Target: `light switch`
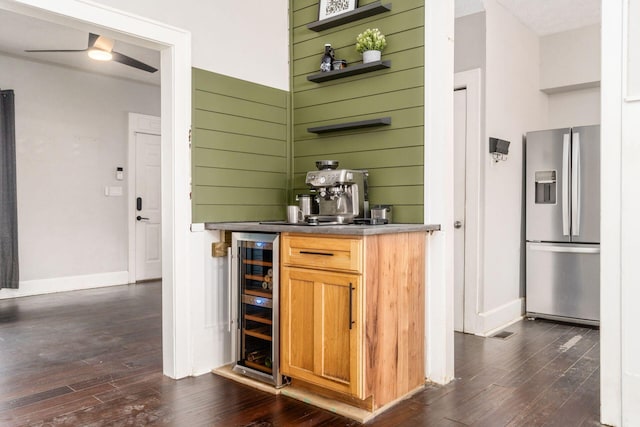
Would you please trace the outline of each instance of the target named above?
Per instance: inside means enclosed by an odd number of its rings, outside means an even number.
[[[117,167],[116,170],[116,180],[122,181],[124,179],[124,175],[123,168],[121,167]]]

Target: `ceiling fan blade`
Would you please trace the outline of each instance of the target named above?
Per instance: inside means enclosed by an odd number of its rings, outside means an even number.
[[[88,50],[86,49],[82,49],[78,50],[25,50],[25,52],[84,52]]]
[[[152,73],[156,72],[158,68],[155,68],[123,54],[113,51],[112,52],[111,52],[113,56],[112,60],[138,69]]]

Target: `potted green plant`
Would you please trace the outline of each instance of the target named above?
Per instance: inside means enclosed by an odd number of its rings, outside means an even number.
[[[356,37],[356,50],[363,55],[363,63],[378,61],[381,59],[381,51],[388,45],[385,37],[377,27],[373,29],[367,29]]]

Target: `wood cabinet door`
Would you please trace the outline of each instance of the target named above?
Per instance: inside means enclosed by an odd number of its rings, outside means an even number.
[[[349,394],[361,398],[363,393],[362,356],[362,304],[361,277],[357,275],[284,267],[281,276],[281,356],[282,372],[286,375],[306,381],[329,389]]]

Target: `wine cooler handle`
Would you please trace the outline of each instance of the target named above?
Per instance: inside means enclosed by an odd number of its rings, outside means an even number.
[[[231,332],[232,326],[232,314],[231,310],[232,306],[231,299],[232,301],[232,292],[235,288],[232,283],[232,251],[230,246],[227,251],[228,283],[227,289],[228,293],[228,332]]]
[[[352,283],[349,283],[349,329],[351,330],[353,326],[354,321],[353,320],[353,305],[352,307],[353,301],[353,293],[354,287],[353,289]]]

